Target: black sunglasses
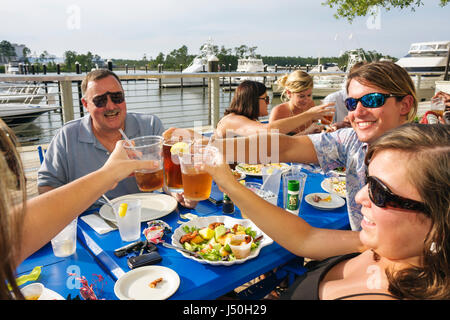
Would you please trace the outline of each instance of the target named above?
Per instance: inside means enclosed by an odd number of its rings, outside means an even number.
[[[263,98],[260,98],[258,99],[265,100],[265,101],[268,105],[270,102],[270,98],[271,97],[267,96]]]
[[[378,108],[384,105],[387,99],[387,98],[394,97],[399,98],[405,96],[400,96],[396,95],[379,93],[370,93],[365,95],[360,98],[352,98],[350,97],[345,100],[345,104],[346,108],[350,111],[354,111],[356,108],[359,101],[361,101],[362,105],[367,108]]]
[[[101,108],[106,106],[107,102],[107,96],[109,95],[111,99],[111,101],[115,104],[119,104],[123,102],[124,102],[124,94],[122,91],[114,92],[109,92],[109,91],[101,95],[95,96],[92,100],[94,104],[97,108]]]
[[[415,211],[419,211],[428,214],[430,213],[424,203],[414,200],[409,199],[396,195],[379,179],[373,176],[367,176],[366,178],[368,185],[368,192],[370,200],[377,206],[383,208],[388,206],[392,207],[397,208]]]

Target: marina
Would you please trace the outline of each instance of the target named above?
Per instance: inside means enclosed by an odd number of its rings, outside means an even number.
[[[244,77],[252,77],[266,83],[271,100],[268,110],[280,103],[279,90],[266,79],[271,79],[275,80],[287,72],[283,70],[276,72],[226,72],[184,73],[166,72],[162,73],[137,71],[133,73],[117,72],[122,81],[125,92],[127,105],[129,111],[155,114],[161,119],[165,127],[205,127],[211,130],[218,121],[231,101],[235,85],[230,84],[229,79]],[[24,110],[39,112],[47,108],[46,112],[33,121],[13,128],[24,146],[28,145],[48,143],[63,123],[76,118],[81,117],[85,114],[81,101],[81,82],[85,75],[80,74],[66,74],[54,75],[0,75],[0,81],[4,85],[15,86],[22,85],[26,82],[28,86],[32,85],[40,92],[35,99],[40,99],[40,104],[31,104],[40,108],[27,107],[24,103],[20,107],[12,103],[6,104],[1,108],[3,116],[8,116],[10,122],[21,122],[13,118],[19,118]],[[410,73],[416,85],[419,101],[427,101],[435,94],[435,82],[443,79],[442,73]],[[342,81],[326,86],[315,85],[313,95],[317,102],[328,94],[340,90],[345,80],[345,75],[341,72],[336,73],[320,72],[309,72],[314,77],[320,77],[322,81],[330,81],[328,77],[340,77]],[[182,78],[184,83],[191,79],[201,82],[203,86],[165,88],[159,85],[159,81],[168,79],[178,80]],[[0,93],[0,100],[11,99],[11,93]],[[21,112],[15,114],[12,110],[7,110],[10,105]],[[16,96],[29,98],[29,94]]]

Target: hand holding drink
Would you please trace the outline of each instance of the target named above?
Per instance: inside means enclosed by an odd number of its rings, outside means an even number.
[[[150,165],[149,168],[137,170],[134,171],[137,184],[141,191],[146,192],[154,191],[163,187],[163,173],[162,150],[163,138],[159,136],[145,136],[129,140],[131,144],[125,145],[125,148],[128,152],[130,158],[149,161]]]
[[[206,146],[195,144],[190,147],[189,153],[184,153],[179,157],[181,166],[182,178],[185,198],[198,201],[208,199],[211,193],[212,179],[211,175],[205,170],[204,165],[213,165],[218,152],[217,148],[210,146]]]
[[[329,102],[331,103],[327,103],[317,106],[313,107],[306,111],[304,112],[311,114],[313,120],[316,120],[325,119],[326,123],[323,124],[329,124],[332,122],[335,110],[334,106],[335,102]]]
[[[172,139],[167,139],[169,140],[164,140],[163,148],[164,168],[164,182],[169,191],[174,192],[183,192],[183,187],[180,163],[177,155],[188,152],[189,144],[187,143]]]

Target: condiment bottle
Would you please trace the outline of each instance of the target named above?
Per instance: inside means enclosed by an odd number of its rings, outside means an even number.
[[[227,214],[231,214],[234,213],[235,209],[235,207],[233,201],[231,200],[227,194],[223,193],[223,205],[222,209],[223,213]]]
[[[299,202],[300,204],[299,197],[299,181],[297,180],[289,180],[288,183],[288,191],[286,205],[286,210],[291,213],[298,215],[299,211]]]

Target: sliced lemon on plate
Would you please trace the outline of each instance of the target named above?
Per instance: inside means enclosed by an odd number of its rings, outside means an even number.
[[[124,217],[125,217],[127,211],[127,207],[128,207],[127,203],[121,203],[119,207],[119,217],[123,218]]]
[[[171,154],[175,154],[176,155],[185,153],[189,153],[189,145],[185,142],[178,142],[173,145],[172,146],[170,149]]]

